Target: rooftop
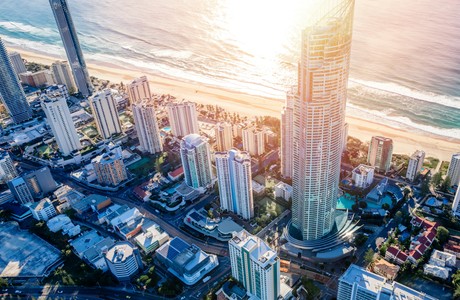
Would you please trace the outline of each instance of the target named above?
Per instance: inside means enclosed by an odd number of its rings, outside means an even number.
[[[105,256],[109,261],[116,264],[117,263],[121,263],[125,261],[125,260],[133,255],[133,251],[134,249],[132,245],[128,242],[117,242],[113,247],[109,249]]]

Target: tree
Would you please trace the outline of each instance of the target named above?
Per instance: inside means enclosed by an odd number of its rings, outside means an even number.
[[[424,180],[421,185],[420,190],[422,196],[425,196],[430,193],[430,189],[429,185],[428,180]]]
[[[431,179],[431,184],[435,186],[435,187],[440,185],[442,181],[442,174],[443,173],[439,172],[435,174],[434,174]]]
[[[440,189],[442,192],[447,193],[451,187],[451,180],[449,176],[447,176],[441,184]]]
[[[373,250],[374,249],[368,249],[365,254],[364,256],[364,260],[366,263],[367,264],[371,264],[373,262],[374,258],[374,254],[375,254]]]
[[[367,208],[367,203],[364,201],[360,201],[359,203],[359,207],[364,209]]]
[[[399,225],[401,222],[403,217],[403,213],[401,211],[397,211],[394,218],[395,222]]]
[[[443,244],[448,240],[449,236],[449,232],[445,227],[441,226],[440,225],[437,229],[437,234],[436,236],[440,244]]]
[[[381,246],[379,251],[381,256],[384,257],[386,253],[387,249],[388,248],[386,244],[384,244]]]
[[[316,298],[320,293],[320,289],[314,284],[313,280],[306,278],[308,277],[303,276],[301,280],[303,286],[308,293],[307,295],[307,299],[310,300],[310,299],[312,300]]]
[[[382,209],[387,210],[391,209],[390,208],[390,205],[388,203],[384,203],[383,205],[382,203]]]

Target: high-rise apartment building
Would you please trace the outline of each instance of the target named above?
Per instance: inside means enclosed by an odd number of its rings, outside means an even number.
[[[132,104],[132,108],[136,130],[140,145],[141,150],[152,154],[157,153],[162,151],[163,147],[158,125],[155,108],[153,104],[145,98],[141,101]]]
[[[425,152],[421,150],[418,150],[412,154],[409,161],[407,170],[406,174],[406,178],[411,181],[414,181],[416,177],[421,171],[425,157]]]
[[[460,152],[458,153],[453,154],[449,165],[447,175],[451,180],[452,185],[459,185],[460,187]]]
[[[38,198],[48,194],[56,190],[58,186],[51,173],[49,167],[42,167],[42,168],[35,170],[29,172],[21,176],[26,183],[34,197]]]
[[[314,24],[303,31],[302,36],[301,56],[299,66],[297,94],[294,103],[294,129],[292,146],[293,152],[293,171],[292,220],[289,227],[289,234],[302,242],[319,239],[331,232],[334,227],[335,222],[341,158],[343,147],[344,123],[351,48],[354,5],[354,0],[342,0],[334,2],[334,7],[328,8],[326,15],[321,15]]]
[[[265,153],[265,132],[261,129],[256,128],[255,126],[251,126],[243,129],[242,132],[243,149],[248,152],[253,156],[259,156]]]
[[[10,156],[8,152],[4,151],[0,151],[0,183],[4,183],[9,181],[18,176],[17,171],[14,165],[14,163]]]
[[[146,99],[150,102],[152,99],[150,88],[148,80],[146,76],[142,76],[140,77],[135,79],[130,83],[127,86],[127,90],[129,98],[130,104],[135,104]]]
[[[47,119],[47,122],[51,129],[55,138],[60,151],[65,156],[66,156],[77,150],[81,149],[81,144],[70,113],[65,97],[57,94],[51,97],[44,95],[41,98],[41,105]]]
[[[251,159],[249,153],[236,150],[231,150],[227,152],[216,152],[215,157],[221,209],[231,211],[241,216],[245,219],[250,219],[254,217],[254,211],[252,187]]]
[[[183,138],[180,145],[180,152],[182,164],[184,172],[185,181],[188,186],[195,188],[205,187],[210,184],[213,178],[212,174],[211,157],[208,142],[201,136],[197,134],[190,134]]]
[[[95,171],[98,183],[102,185],[106,185],[114,187],[118,186],[119,184],[128,179],[127,171],[126,170],[121,153],[118,151],[111,151],[111,152],[100,155],[94,158],[91,162]]]
[[[460,184],[459,187],[458,187],[453,201],[452,208],[453,213],[457,213],[456,214],[460,213],[459,209],[460,197]]]
[[[81,94],[86,97],[92,94],[93,89],[91,81],[80,45],[75,27],[72,20],[68,5],[66,0],[49,0],[57,25],[67,56],[70,66],[72,70],[75,84]]]
[[[39,88],[55,84],[54,76],[50,70],[39,70],[41,71],[33,72],[25,72],[20,74],[19,77],[22,83],[30,86]]]
[[[109,139],[112,135],[121,133],[122,131],[117,109],[117,105],[115,100],[110,89],[106,89],[99,92],[88,99],[92,112],[94,118],[96,123],[97,129],[99,133],[103,139]]]
[[[171,128],[172,134],[177,137],[183,137],[190,134],[199,134],[199,129],[197,116],[196,105],[194,102],[182,102],[180,103],[169,103],[167,106],[168,116]]]
[[[20,84],[9,57],[2,39],[0,37],[0,99],[11,117],[14,123],[21,123],[32,118],[32,113],[23,90]]]
[[[261,300],[269,300],[278,299],[280,292],[280,262],[276,252],[273,250],[261,239],[248,233],[245,229],[241,231],[233,234],[233,238],[229,242],[229,250],[232,273],[232,276],[243,285],[247,292]]]
[[[70,68],[67,62],[68,61],[57,61],[53,63],[52,62],[51,69],[56,83],[59,84],[65,85],[70,92],[73,93],[77,91],[77,88],[73,79]]]
[[[370,186],[373,182],[374,176],[374,168],[370,166],[367,166],[363,164],[360,164],[360,165],[353,169],[352,171],[352,175],[353,185],[361,189],[365,189]]]
[[[293,137],[294,106],[295,98],[297,94],[295,90],[293,90],[287,93],[286,103],[281,114],[281,120],[280,124],[281,128],[281,175],[285,178],[292,178],[293,168]]]
[[[33,202],[33,197],[26,183],[22,177],[16,177],[7,183],[8,186],[11,192],[14,196],[16,200],[17,200],[23,204],[27,204],[28,203]]]
[[[347,300],[364,299],[368,300],[387,299],[400,299],[423,300],[435,300],[436,298],[427,295],[421,292],[414,290],[395,281],[389,281],[384,277],[373,273],[352,264],[339,279],[337,300]]]
[[[373,136],[369,146],[368,155],[368,163],[372,166],[374,166],[377,170],[386,172],[390,169],[392,157],[393,149],[393,143],[392,139],[379,136]]]
[[[24,62],[21,56],[18,52],[11,52],[9,55],[13,68],[17,76],[22,73],[27,72]]]
[[[231,124],[226,122],[220,122],[218,123],[217,123],[215,128],[215,132],[217,151],[226,151],[230,150],[233,146],[233,128]]]

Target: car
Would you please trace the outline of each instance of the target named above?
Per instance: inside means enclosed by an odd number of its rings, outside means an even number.
[[[16,295],[17,294],[21,294],[23,292],[19,290],[15,290]]]
[[[56,293],[61,294],[64,292],[61,290]]]

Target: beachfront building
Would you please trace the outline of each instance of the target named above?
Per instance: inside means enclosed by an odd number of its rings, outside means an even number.
[[[132,104],[132,109],[137,135],[139,140],[140,146],[141,151],[151,153],[149,154],[154,154],[162,151],[163,147],[157,120],[155,108],[153,104],[147,99],[145,98],[141,101],[137,101]]]
[[[215,128],[215,132],[217,151],[226,151],[230,150],[233,146],[233,129],[231,124],[227,122],[220,122],[218,123],[217,123]]]
[[[130,243],[126,241],[116,242],[106,253],[105,256],[105,260],[108,267],[112,274],[116,277],[118,281],[122,282],[129,281],[139,270],[143,268],[143,264],[140,255],[139,250]]]
[[[374,168],[370,166],[367,166],[363,164],[360,164],[360,165],[353,169],[352,172],[352,179],[354,183],[354,187],[355,186],[359,188],[364,189],[368,187],[372,184],[374,176]]]
[[[33,72],[25,72],[20,74],[19,76],[22,83],[30,86],[39,88],[55,84],[55,81],[52,72],[49,70],[39,70],[41,71]]]
[[[236,150],[231,150],[227,152],[215,152],[215,158],[221,208],[224,210],[230,211],[246,219],[250,219],[254,217],[254,211],[252,187],[251,158],[249,153]]]
[[[392,139],[380,136],[373,136],[370,143],[368,153],[368,163],[379,171],[389,172],[390,167],[392,158],[393,148],[393,143]]]
[[[447,175],[451,180],[452,185],[458,185],[460,188],[460,152],[452,155],[448,170]]]
[[[265,132],[261,129],[254,126],[243,128],[242,132],[243,150],[248,151],[250,155],[255,156],[259,156],[265,153]]]
[[[7,184],[11,192],[14,196],[16,200],[23,204],[25,204],[33,202],[33,197],[26,183],[22,177],[17,177],[7,182]]]
[[[114,151],[102,154],[96,157],[91,161],[94,169],[96,173],[97,182],[102,185],[106,185],[115,187],[124,181],[128,179],[128,175],[125,167],[121,153]]]
[[[47,119],[47,122],[51,129],[55,138],[61,154],[65,156],[69,155],[74,151],[81,149],[81,144],[70,113],[65,97],[57,94],[51,97],[43,94],[41,98],[41,105]]]
[[[346,300],[365,299],[369,300],[386,299],[401,299],[424,300],[433,300],[437,299],[420,292],[414,290],[395,281],[389,281],[384,277],[373,273],[352,264],[339,279],[337,300]]]
[[[67,61],[57,61],[53,63],[52,62],[51,68],[56,84],[60,84],[65,85],[70,92],[71,93],[75,93],[77,90],[75,83],[71,74],[71,71]]]
[[[145,98],[150,103],[152,99],[150,88],[148,80],[146,76],[142,76],[140,77],[135,79],[127,85],[127,90],[130,103],[132,105],[144,100]]]
[[[66,52],[69,63],[72,69],[75,84],[81,94],[86,97],[92,94],[93,89],[84,58],[80,45],[75,27],[73,23],[69,8],[66,0],[49,0],[52,11],[55,18],[60,35]]]
[[[278,299],[280,292],[280,262],[277,253],[268,246],[263,240],[256,236],[250,234],[245,230],[234,233],[233,237],[229,242],[229,250],[232,274],[235,279],[242,284],[248,293],[256,297],[255,299],[266,300]]]
[[[406,174],[406,178],[411,181],[415,180],[418,174],[420,174],[421,170],[422,170],[423,164],[425,157],[425,152],[421,150],[416,150],[411,156],[409,161],[407,170]]]
[[[457,215],[460,215],[460,209],[459,205],[460,201],[460,184],[459,187],[457,189],[452,206],[452,212]]]
[[[287,93],[286,101],[285,105],[281,114],[281,124],[280,122],[281,130],[281,175],[285,178],[292,178],[293,162],[292,163],[293,155],[293,136],[294,104],[295,98],[297,94],[294,87],[290,92]]]
[[[14,123],[21,123],[32,118],[32,113],[23,90],[20,84],[12,64],[5,46],[1,37],[0,38],[0,100],[1,100]]]
[[[112,135],[121,133],[122,131],[117,109],[116,101],[114,98],[110,89],[106,89],[97,93],[88,99],[92,112],[92,114],[95,120],[98,132],[103,139],[109,139]]]
[[[27,70],[23,60],[21,56],[18,52],[12,52],[8,54],[11,61],[13,68],[17,76],[19,77],[19,74],[26,72],[27,72]]]
[[[11,157],[7,151],[1,151],[0,154],[0,183],[5,183],[11,180],[16,177],[18,176],[17,171],[14,165],[14,163]]]
[[[180,103],[168,103],[167,107],[169,122],[171,127],[171,131],[174,136],[179,137],[183,137],[190,134],[199,134],[199,129],[197,116],[196,105],[194,102],[182,102]]]
[[[210,184],[213,178],[212,174],[211,157],[208,143],[205,138],[197,134],[189,134],[182,139],[180,146],[180,150],[181,160],[184,171],[185,182],[189,187],[196,188],[205,187]]]

